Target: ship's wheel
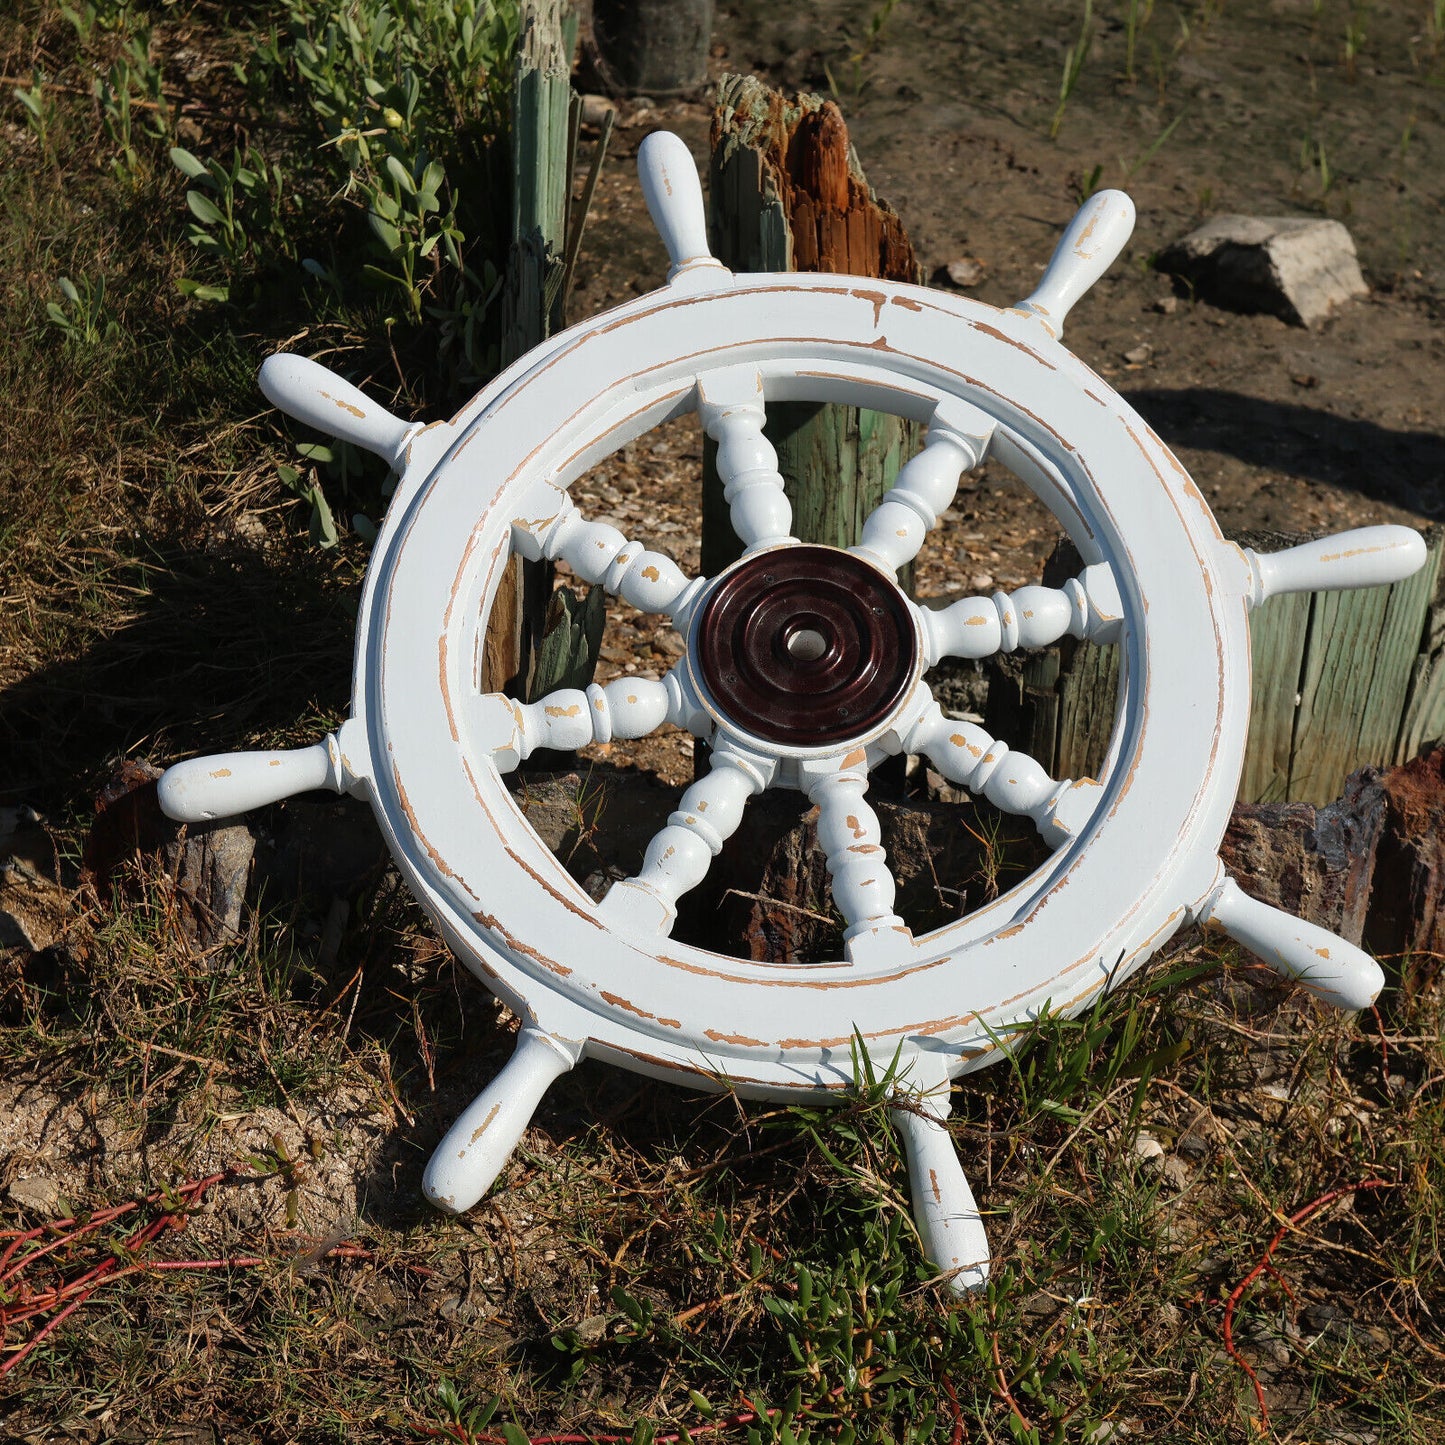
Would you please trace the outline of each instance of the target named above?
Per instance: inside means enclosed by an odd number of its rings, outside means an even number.
[[[407,425],[313,362],[278,354],[260,372],[266,396],[297,419],[380,453],[401,477],[372,556],[359,612],[351,720],[312,749],[196,758],[166,772],[160,798],[172,818],[205,821],[320,786],[367,797],[400,869],[459,957],[524,1020],[514,1057],[442,1139],[423,1188],[443,1210],[465,1211],[491,1187],[549,1083],[586,1055],[655,1077],[757,1097],[826,1100],[854,1086],[859,1045],[881,1069],[894,1064],[916,1216],[929,1258],[962,1290],[986,1278],[989,1245],[945,1126],[950,1079],[992,1061],[1042,1009],[1071,1014],[1132,973],[1185,922],[1215,924],[1325,1000],[1347,1010],[1370,1005],[1383,981],[1377,963],[1342,939],[1248,898],[1224,873],[1217,854],[1240,777],[1250,701],[1249,611],[1275,592],[1394,582],[1423,562],[1423,541],[1405,527],[1375,527],[1266,557],[1224,541],[1198,488],[1140,417],[1058,341],[1067,310],[1115,259],[1132,230],[1133,204],[1119,191],[1094,195],[1068,227],[1036,292],[1008,311],[912,286],[834,275],[735,275],[709,255],[698,175],[682,141],[658,132],[639,155],[644,195],[673,262],[664,288],[553,337],[488,386],[450,422]],[[667,721],[709,741],[711,765],[659,827],[638,870],[595,903],[528,827],[504,780],[533,751],[643,736]],[[799,789],[819,808],[817,831],[846,935],[842,958],[803,967],[754,961],[670,939],[678,898],[702,880],[754,796],[771,787]],[[495,592],[513,554],[552,559],[682,632],[686,653],[662,681],[625,678],[524,704],[480,687],[481,645]],[[895,753],[923,754],[944,777],[1035,823],[1052,859],[1005,895],[945,927],[917,936],[901,915],[868,789],[870,768]],[[1053,780],[1037,761],[942,711],[927,682],[938,661],[1050,644],[1066,634],[1120,647],[1123,681],[1102,777]],[[692,410],[712,437],[742,558],[713,578],[687,577],[671,559],[580,513],[568,490],[589,467],[657,424]],[[863,404],[927,424],[926,441],[847,550],[799,544],[764,423],[769,403],[796,400]],[[1085,561],[1075,580],[925,607],[896,584],[968,472],[988,455],[1013,472],[1053,511]]]

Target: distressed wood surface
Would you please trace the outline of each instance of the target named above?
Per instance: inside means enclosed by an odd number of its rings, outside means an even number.
[[[1239,797],[1250,802],[1278,802],[1290,797],[1291,770],[1301,679],[1313,597],[1311,593],[1294,593],[1275,598],[1251,618],[1252,700],[1249,735]]]
[[[577,20],[563,0],[525,0],[522,12],[512,104],[512,166],[511,241],[501,297],[502,321],[500,364],[504,367],[529,351],[562,326],[562,277],[575,137],[571,121],[574,97],[569,78]],[[543,647],[552,581],[548,563],[528,563],[514,556],[500,585],[483,645],[483,687],[538,696],[585,669],[586,659]]]
[[[735,271],[817,271],[915,282],[920,279],[918,262],[897,213],[875,197],[853,152],[838,107],[816,95],[783,96],[753,77],[724,76],[714,110],[710,175],[712,249],[718,259]],[[890,486],[900,466],[919,448],[919,427],[887,413],[833,405],[781,404],[770,406],[766,434],[776,449],[794,515],[795,535],[807,542],[846,547],[858,541],[863,520]],[[701,559],[705,574],[712,575],[740,555],[716,476],[712,443],[706,443]],[[910,585],[911,568],[901,580]]]
[[[1445,604],[1438,600],[1443,533],[1430,533],[1426,566],[1393,586],[1272,596],[1250,616],[1253,686],[1248,742],[1238,798],[1249,803],[1305,802],[1323,806],[1338,797],[1347,777],[1360,767],[1404,763],[1445,733]],[[1118,690],[1117,650],[1066,639],[1058,646],[1035,653],[1012,665],[997,659],[991,664],[986,726],[1041,759],[1056,777],[1098,776],[1112,728]],[[1062,542],[1044,570],[1045,583],[1067,576],[1078,560],[1071,546]],[[1251,533],[1234,539],[1265,552],[1301,542],[1293,535]]]
[[[1408,689],[1395,746],[1394,762],[1403,763],[1419,755],[1429,742],[1445,737],[1445,594],[1445,564],[1438,538],[1425,571],[1434,575],[1428,595],[1432,598],[1419,648],[1411,668]]]

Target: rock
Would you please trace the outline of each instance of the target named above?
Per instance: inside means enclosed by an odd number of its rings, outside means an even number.
[[[34,866],[41,866],[43,862],[53,860],[54,848],[45,829],[43,817],[27,804],[10,807],[0,807],[0,857],[20,856]]]
[[[254,835],[244,823],[219,822],[205,825],[189,824],[183,835],[165,847],[161,856],[175,884],[178,918],[184,935],[203,947],[237,939],[256,843]]]
[[[1182,1191],[1187,1187],[1190,1177],[1189,1168],[1182,1158],[1172,1155],[1163,1160],[1161,1174],[1164,1182],[1176,1192]]]
[[[1165,1151],[1161,1143],[1151,1135],[1142,1132],[1137,1135],[1132,1147],[1134,1157],[1147,1165],[1155,1165],[1164,1158]]]
[[[38,1176],[17,1178],[9,1184],[8,1195],[13,1204],[35,1216],[54,1218],[59,1214],[62,1198],[59,1186],[54,1180]]]
[[[616,106],[610,98],[599,94],[585,94],[580,97],[580,124],[590,129],[599,129],[610,114],[615,118]]]
[[[176,837],[177,827],[160,810],[155,784],[163,771],[142,760],[125,760],[95,799],[95,818],[83,848],[82,865],[100,898],[110,897],[112,877],[118,867],[144,853],[153,852]]]
[[[982,281],[985,269],[982,262],[976,258],[968,257],[961,257],[947,263],[938,269],[933,278],[936,284],[943,284],[960,289],[968,289],[976,286]]]
[[[1318,326],[1342,303],[1368,294],[1350,234],[1340,222],[1323,219],[1258,217],[1219,215],[1165,249],[1155,262],[1159,270],[1183,279],[1203,298],[1232,310],[1275,314],[1293,325]]]
[[[1153,304],[1153,310],[1160,314],[1171,315],[1178,310],[1178,298],[1172,295],[1166,295],[1155,300]]]
[[[1366,769],[1350,778],[1346,791],[1359,779],[1361,788],[1377,786],[1386,798],[1386,818],[1378,847],[1364,943],[1379,956],[1404,958],[1416,972],[1407,982],[1419,987],[1440,974],[1440,961],[1445,955],[1445,743],[1437,743],[1412,761],[1387,770]]]
[[[1145,342],[1134,346],[1122,353],[1122,360],[1132,365],[1141,365],[1147,362],[1153,355],[1153,346]]]
[[[174,885],[177,914],[183,934],[203,949],[238,936],[256,838],[244,823],[228,821],[182,827],[161,813],[156,786],[162,770],[142,760],[126,760],[96,798],[96,817],[83,849],[83,868],[100,899],[108,899],[118,878],[134,884],[136,875],[117,872],[127,863],[149,854],[160,858]]]
[[[35,954],[65,942],[75,919],[71,894],[57,882],[41,873],[23,858],[16,856],[0,860],[0,947],[21,947]]]

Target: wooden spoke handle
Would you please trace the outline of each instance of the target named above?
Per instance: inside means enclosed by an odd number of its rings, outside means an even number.
[[[646,205],[670,257],[669,283],[681,272],[697,266],[720,267],[721,263],[712,256],[708,245],[706,213],[696,165],[685,143],[675,133],[659,131],[645,137],[638,152],[639,175]]]
[[[1038,288],[1016,308],[1037,318],[1056,340],[1060,338],[1067,313],[1112,265],[1133,233],[1136,209],[1128,194],[1118,190],[1104,190],[1090,197],[1075,215],[1055,249]]]
[[[913,1211],[928,1261],[942,1271],[951,1272],[950,1285],[959,1294],[981,1288],[988,1277],[990,1254],[987,1236],[972,1192],[951,1139],[931,1098],[920,1098],[918,1108],[890,1110],[892,1119],[902,1136],[908,1164]]]
[[[1376,960],[1332,933],[1247,896],[1232,879],[1226,879],[1200,916],[1206,926],[1218,927],[1282,974],[1291,977],[1322,1000],[1346,1011],[1370,1008],[1384,985],[1384,974]]]
[[[291,353],[278,353],[264,360],[259,375],[260,388],[273,405],[301,422],[335,438],[353,443],[382,457],[395,468],[400,468],[408,439],[422,424],[405,422],[369,398],[366,394],[319,363]]]
[[[332,739],[308,748],[288,751],[230,753],[192,759],[170,767],[157,784],[162,812],[176,821],[198,823],[234,816],[303,792],[319,789],[345,791],[339,756],[334,754]]]
[[[514,1052],[504,1069],[459,1117],[441,1141],[428,1164],[423,1177],[423,1191],[432,1203],[447,1213],[460,1214],[482,1200],[514,1150],[548,1086],[577,1063],[581,1047],[535,1028],[523,1027]]]
[[[1415,573],[1425,562],[1427,553],[1423,538],[1413,529],[1398,525],[1378,525],[1340,533],[1266,555],[1244,549],[1252,574],[1251,606],[1257,606],[1268,597],[1290,592],[1333,590],[1395,583]]]

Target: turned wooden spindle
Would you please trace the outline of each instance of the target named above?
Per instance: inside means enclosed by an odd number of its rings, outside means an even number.
[[[752,755],[744,756],[720,745],[712,754],[710,771],[688,788],[664,827],[649,842],[639,874],[613,885],[599,907],[600,915],[612,922],[666,933],[675,919],[678,899],[704,879],[713,859],[741,823],[747,801],[770,785],[776,770],[776,761]]]
[[[353,720],[311,747],[296,750],[239,752],[193,758],[169,767],[158,782],[158,799],[163,812],[176,821],[198,823],[229,817],[283,800],[301,792],[324,789],[339,793],[357,791],[371,774],[366,741],[359,724]]]
[[[1116,642],[1122,622],[1122,609],[1112,575],[1107,565],[1097,564],[1086,569],[1078,578],[1067,579],[1061,588],[1027,585],[1008,594],[998,590],[989,597],[973,596],[960,599],[941,609],[919,608],[925,631],[925,648],[930,666],[945,657],[984,658],[1003,652],[1047,646],[1067,635],[1097,643]]]
[[[850,549],[896,572],[916,557],[927,535],[954,500],[962,474],[981,464],[994,428],[994,420],[981,411],[955,403],[937,408],[930,420],[924,447],[901,468],[892,486],[865,520],[859,543]]]
[[[761,378],[756,372],[728,371],[699,385],[699,410],[705,430],[718,445],[715,463],[734,534],[744,545],[745,553],[790,540],[792,512],[778,464],[778,454],[763,432],[766,422]]]
[[[563,559],[582,580],[602,586],[607,593],[618,596],[642,611],[668,615],[681,627],[703,584],[701,580],[690,578],[667,555],[647,549],[641,541],[631,540],[611,524],[587,520],[566,492],[555,487],[554,512],[546,521],[522,529],[514,525],[514,537],[526,545],[520,549],[554,561]]]
[[[846,924],[845,947],[861,935],[892,929],[902,936],[908,932],[903,919],[893,911],[897,886],[887,863],[878,816],[866,801],[867,773],[849,770],[825,775],[808,789],[809,801],[818,806],[817,840],[825,855],[834,901]]]
[[[1002,811],[1031,818],[1044,840],[1057,847],[1073,837],[1097,801],[1101,785],[1091,779],[1055,781],[1032,756],[1012,749],[974,724],[946,717],[938,703],[931,703],[903,741],[907,751],[926,755],[944,777],[981,795]]]
[[[989,1274],[990,1248],[980,1212],[945,1123],[950,1108],[946,1083],[930,1093],[909,1096],[908,1106],[890,1109],[890,1118],[901,1135],[908,1166],[912,1208],[926,1258],[939,1271],[948,1273],[948,1287],[960,1294],[983,1288]]]

